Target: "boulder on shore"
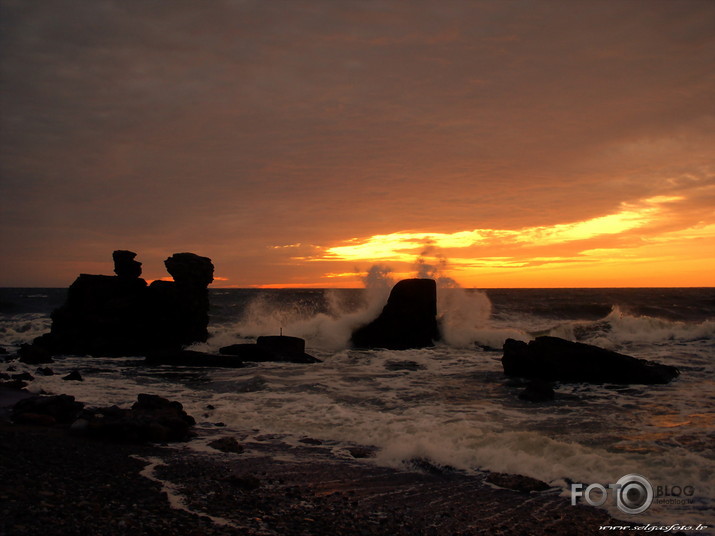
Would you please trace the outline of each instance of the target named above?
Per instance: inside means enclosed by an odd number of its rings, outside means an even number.
[[[382,348],[396,350],[430,347],[440,338],[436,316],[437,312],[436,301],[436,282],[432,279],[409,279],[399,281],[392,289],[387,303],[378,317],[370,323],[356,330],[352,335],[352,346],[358,348]]]
[[[130,409],[123,409],[116,406],[86,410],[81,413],[71,426],[73,432],[110,440],[125,442],[148,442],[187,441],[195,435],[191,430],[196,421],[184,411],[181,402],[171,401],[159,396],[147,394],[139,394],[138,399]]]
[[[666,384],[680,374],[677,368],[629,356],[595,346],[566,340],[549,336],[541,336],[527,343],[509,338],[504,342],[502,363],[505,375],[533,378],[549,381],[628,384]]]
[[[22,424],[35,424],[52,425],[57,423],[62,424],[68,424],[72,422],[83,408],[84,404],[81,402],[77,402],[73,396],[61,394],[54,396],[42,396],[38,395],[18,401],[13,407],[12,412],[12,419],[15,423]]]

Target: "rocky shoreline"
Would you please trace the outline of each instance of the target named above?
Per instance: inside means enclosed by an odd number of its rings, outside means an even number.
[[[0,536],[69,535],[332,535],[482,535],[598,534],[600,524],[620,524],[598,509],[572,505],[555,490],[537,491],[529,479],[490,474],[469,475],[446,468],[435,467],[423,460],[413,460],[412,469],[401,470],[378,467],[358,458],[371,456],[370,448],[342,450],[307,437],[298,446],[285,443],[280,437],[266,436],[259,442],[249,442],[241,435],[210,447],[197,438],[196,449],[186,444],[167,446],[119,443],[70,434],[66,427],[18,425],[0,421]]]

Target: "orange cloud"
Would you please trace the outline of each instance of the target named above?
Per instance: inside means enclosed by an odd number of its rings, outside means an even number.
[[[622,203],[619,212],[587,220],[549,226],[539,226],[523,228],[519,230],[477,229],[452,233],[414,233],[400,232],[383,235],[375,235],[366,239],[352,239],[345,245],[325,248],[323,253],[312,260],[375,261],[410,261],[428,245],[447,250],[470,248],[477,246],[518,245],[544,246],[586,240],[609,235],[617,235],[644,227],[657,220],[663,212],[663,205],[684,200],[682,196],[658,196],[645,199],[636,204]],[[501,265],[516,264],[505,257],[483,258],[452,261],[457,263],[464,262],[480,265]]]
[[[418,259],[426,258],[426,263],[433,263],[432,258],[443,265],[442,274],[453,278],[466,286],[666,286],[673,284],[673,274],[678,274],[678,285],[708,286],[706,264],[715,262],[715,253],[709,256],[702,251],[715,241],[715,225],[704,223],[688,224],[681,221],[684,206],[688,198],[681,195],[661,195],[621,204],[613,213],[584,220],[545,226],[532,226],[514,230],[486,228],[450,233],[422,232],[401,232],[375,235],[362,239],[354,238],[339,245],[320,247],[317,255],[299,260],[332,263],[337,267],[349,262],[351,267],[367,263],[389,263],[392,268],[408,275]],[[326,287],[358,280],[360,275],[356,269],[342,271],[338,269],[321,276]]]

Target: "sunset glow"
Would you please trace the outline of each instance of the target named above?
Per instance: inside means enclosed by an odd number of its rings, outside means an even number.
[[[479,246],[493,246],[515,244],[525,244],[537,247],[591,239],[605,235],[618,235],[647,225],[655,221],[661,211],[660,205],[667,203],[683,200],[683,197],[659,197],[644,200],[640,205],[628,205],[624,203],[621,210],[617,213],[579,222],[526,228],[518,230],[477,229],[449,234],[433,233],[395,233],[388,235],[377,235],[362,241],[355,239],[350,240],[351,245],[330,247],[325,250],[325,255],[315,260],[374,261],[410,261],[422,249],[431,246],[443,249],[458,249]]]
[[[650,271],[651,280],[663,283],[669,269],[680,264],[681,276],[698,269],[699,262],[682,257],[688,242],[701,243],[707,247],[715,244],[715,225],[698,225],[674,231],[662,232],[678,218],[669,212],[688,199],[683,196],[656,196],[633,203],[622,203],[616,212],[582,221],[516,229],[475,229],[451,233],[399,232],[349,240],[343,245],[321,248],[313,257],[299,257],[294,259],[304,262],[348,262],[361,264],[384,263],[404,270],[405,265],[417,265],[417,260],[441,265],[442,274],[476,286],[484,281],[507,280],[514,286],[531,286],[535,283],[544,284],[546,278],[565,286],[579,282],[582,286],[589,276],[592,286],[610,286],[614,275],[649,277],[641,272],[645,269]],[[354,272],[326,273],[324,279],[357,279],[360,273]],[[715,248],[711,248],[702,263],[715,262]],[[652,270],[653,265],[668,266],[668,270]],[[507,250],[510,255],[493,255]]]
[[[473,287],[654,286],[715,286],[715,123],[713,66],[715,3],[695,0],[619,3],[618,9],[598,1],[516,3],[487,0],[426,2],[417,8],[406,2],[231,2],[209,7],[193,3],[79,3],[70,10],[55,2],[28,3],[9,0],[0,19],[2,91],[0,166],[1,286],[67,286],[79,272],[111,274],[113,249],[135,250],[147,280],[165,278],[163,259],[175,252],[192,252],[212,258],[218,274],[213,287],[356,287],[372,264],[389,266],[395,278],[433,271]]]

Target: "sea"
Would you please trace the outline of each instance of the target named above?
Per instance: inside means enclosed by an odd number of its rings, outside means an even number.
[[[123,358],[66,356],[51,364],[55,376],[37,376],[27,389],[36,392],[71,394],[89,406],[131,406],[139,393],[154,393],[178,401],[198,420],[196,448],[216,437],[238,432],[256,441],[278,436],[289,443],[311,438],[341,446],[359,445],[373,448],[375,456],[360,461],[381,466],[413,468],[416,458],[437,467],[474,474],[491,471],[528,475],[551,484],[563,497],[571,497],[572,484],[614,484],[627,475],[641,475],[653,488],[653,502],[645,512],[631,516],[616,507],[612,489],[601,507],[626,522],[692,526],[715,525],[715,288],[540,289],[463,289],[451,284],[438,287],[438,313],[443,339],[430,348],[403,351],[350,349],[351,331],[377,316],[386,301],[391,282],[384,280],[361,289],[210,289],[211,316],[209,341],[190,347],[211,353],[228,344],[254,341],[257,336],[281,334],[305,338],[306,352],[322,360],[320,364],[262,363],[234,369],[138,365],[137,356]],[[539,335],[556,336],[679,367],[680,376],[667,385],[602,385],[556,383],[556,400],[540,404],[518,399],[521,386],[503,374],[501,348],[507,337],[527,341]],[[50,312],[64,302],[66,289],[0,289],[0,345],[11,353],[51,328]],[[0,371],[35,372],[36,366],[0,361]],[[63,374],[79,368],[84,382],[61,381]]]

